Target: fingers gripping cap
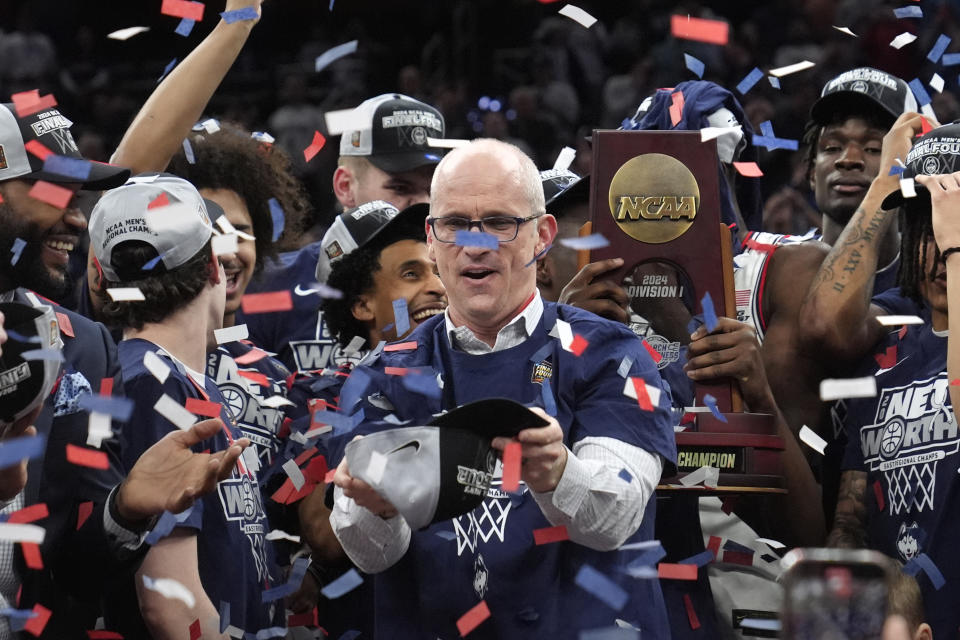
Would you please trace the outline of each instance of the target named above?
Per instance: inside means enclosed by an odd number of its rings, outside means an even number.
[[[913,178],[922,175],[948,174],[960,170],[960,121],[933,129],[916,140],[905,161],[905,168],[900,179]],[[904,199],[902,191],[897,190],[886,197],[881,205],[885,209],[890,209],[903,205]],[[929,199],[929,191],[921,183],[915,183],[916,198]]]

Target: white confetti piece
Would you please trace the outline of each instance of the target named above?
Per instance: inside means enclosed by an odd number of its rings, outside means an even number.
[[[582,9],[574,5],[567,4],[559,10],[559,14],[572,19],[586,28],[589,28],[598,20]]]
[[[651,403],[654,407],[659,406],[661,391],[659,387],[649,385],[645,383],[648,396],[650,399]],[[631,378],[626,378],[623,393],[626,396],[636,400],[637,398],[636,391]]]
[[[355,109],[346,109],[330,111],[325,112],[324,116],[327,130],[329,135],[333,136],[342,134],[345,131],[360,129],[364,126],[363,119],[361,115],[357,113]]]
[[[238,248],[238,240],[239,236],[234,233],[229,234],[211,236],[211,245],[213,253],[218,256],[226,254],[232,254],[237,252]]]
[[[88,429],[88,434],[86,444],[97,448],[101,447],[103,440],[109,440],[113,435],[111,424],[111,417],[109,414],[93,411],[89,414]]]
[[[889,46],[899,50],[900,49],[907,44],[914,42],[917,38],[917,36],[911,33],[907,32],[903,32],[897,36],[891,41]]]
[[[369,463],[366,472],[368,477],[371,482],[378,485],[382,481],[388,459],[387,456],[380,454],[379,452],[373,451],[371,454]]]
[[[803,425],[799,433],[799,437],[801,441],[822,455],[824,454],[827,442],[815,432],[805,425]]]
[[[770,70],[769,74],[776,77],[781,77],[802,71],[813,67],[816,63],[807,60]]]
[[[904,198],[911,198],[916,197],[915,183],[913,178],[901,178],[899,182],[901,192]]]
[[[248,329],[246,324],[243,324],[215,330],[214,333],[217,344],[222,344],[247,339],[249,334]]]
[[[362,348],[366,341],[363,337],[359,336],[354,336],[345,348],[343,352],[343,356],[349,356],[355,354]]]
[[[618,548],[618,550],[635,550],[655,548],[661,544],[659,540],[649,540],[647,541],[632,543],[625,544]]]
[[[266,534],[265,539],[269,541],[282,540],[287,540],[299,544],[301,543],[301,536],[293,535],[279,529],[275,529]]]
[[[125,301],[145,301],[145,297],[139,288],[135,287],[118,287],[114,288],[108,288],[107,292],[111,299],[116,302]]]
[[[315,59],[315,72],[319,72],[338,59],[357,52],[358,40],[353,40],[330,48]]]
[[[437,138],[427,137],[427,143],[429,147],[438,148],[455,148],[468,145],[471,141],[463,139],[453,139]]]
[[[154,351],[149,351],[145,353],[143,360],[144,367],[161,383],[165,382],[170,372],[170,368]]]
[[[756,541],[764,544],[773,549],[782,549],[787,546],[777,540],[766,538],[760,538],[756,538]]]
[[[912,315],[881,315],[876,318],[881,325],[888,326],[923,324],[923,319],[918,316]]]
[[[259,404],[270,408],[278,408],[282,406],[294,406],[294,403],[283,396],[278,394],[279,395],[274,395],[260,401]]]
[[[251,446],[244,449],[241,455],[248,469],[252,473],[257,473],[261,466],[260,459],[255,447]]]
[[[938,74],[934,73],[929,83],[932,88],[939,93],[943,92],[945,82],[943,78]]]
[[[200,127],[201,127],[205,130],[207,134],[212,134],[217,133],[220,129],[220,125],[218,121],[214,118],[210,118],[198,123]]]
[[[304,433],[302,435],[305,441],[332,431],[332,425],[324,424],[311,429]],[[302,434],[293,434],[296,435],[300,435]]]
[[[933,110],[932,105],[928,103],[921,106],[920,111],[922,115],[923,115],[931,121],[939,121],[939,120]]]
[[[305,482],[305,478],[302,473],[295,460],[291,459],[285,462],[282,466],[283,469],[292,482],[295,490],[299,491],[303,486]]]
[[[719,137],[728,134],[736,132],[738,133],[742,131],[742,125],[738,125],[733,127],[705,127],[700,129],[701,135],[701,142],[705,142]]]
[[[192,609],[196,603],[195,598],[191,591],[178,581],[168,578],[161,578],[153,579],[148,576],[144,575],[143,578],[144,587],[152,591],[159,593],[166,598],[179,600],[184,603],[187,607]]]
[[[40,544],[44,541],[45,535],[45,529],[38,525],[18,523],[8,523],[0,523],[0,540],[4,541]]]
[[[719,477],[719,469],[708,465],[705,465],[690,473],[679,480],[680,484],[687,487],[694,486],[702,483],[705,487],[712,488],[716,488]]]
[[[565,350],[570,351],[570,346],[573,340],[573,333],[570,324],[560,319],[557,319],[554,329],[551,333],[552,335],[560,340],[561,345]]]
[[[876,385],[876,380],[872,375],[867,377],[840,379],[824,379],[820,385],[820,396],[822,401],[830,401],[844,398],[873,397],[877,396]]]
[[[684,413],[711,413],[710,408],[705,406],[691,406],[689,407],[684,407]]]
[[[117,30],[112,32],[107,35],[107,38],[122,41],[127,40],[136,35],[149,31],[151,27],[143,26],[135,26]]]
[[[167,394],[163,394],[158,400],[153,407],[155,411],[182,430],[188,430],[196,421],[196,417],[183,406]]]
[[[570,147],[565,146],[558,154],[553,167],[554,170],[567,170],[575,158],[576,154],[576,150]]]
[[[845,34],[849,35],[853,37],[860,37],[852,31],[847,27],[841,27],[834,25],[833,24],[833,28]]]

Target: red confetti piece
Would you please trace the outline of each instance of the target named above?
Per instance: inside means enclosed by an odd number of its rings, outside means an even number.
[[[281,486],[271,497],[272,500],[281,504],[291,504],[300,500],[310,494],[313,490],[314,484],[306,481],[299,490],[295,488],[291,479],[287,478]]]
[[[43,563],[38,544],[32,543],[22,542],[21,545],[23,555],[25,563],[28,568],[38,570],[43,569]]]
[[[24,144],[24,147],[27,151],[41,160],[46,160],[46,158],[56,154],[37,140],[31,140]]]
[[[294,461],[298,467],[309,459],[318,452],[317,447],[312,447],[306,450],[296,457]]]
[[[304,477],[311,483],[316,484],[324,482],[328,473],[327,462],[324,456],[321,455],[314,458],[303,470]]]
[[[408,341],[408,342],[389,344],[384,347],[383,351],[387,352],[409,350],[417,349],[417,341]]]
[[[878,511],[883,511],[885,506],[884,496],[883,495],[882,486],[879,480],[878,480],[873,483],[873,489],[878,509]]]
[[[521,467],[522,445],[518,442],[509,442],[503,450],[502,459],[502,464],[503,468],[502,477],[502,490],[509,493],[515,492],[519,489],[520,471]]]
[[[160,13],[176,17],[191,19],[198,22],[202,21],[205,7],[204,3],[185,0],[163,0]]]
[[[73,464],[98,469],[109,469],[109,463],[108,458],[105,452],[91,449],[71,444],[66,444],[66,455],[67,461]]]
[[[631,378],[637,397],[638,404],[642,410],[649,411],[653,411],[654,408],[646,388],[646,382],[641,378]]]
[[[88,501],[78,504],[77,524],[76,527],[78,531],[93,512],[93,501]]]
[[[324,478],[324,483],[328,484],[332,483],[336,472],[336,468],[330,468],[327,472]]]
[[[402,367],[384,367],[384,373],[388,375],[395,375],[402,376],[407,375],[409,369]]]
[[[268,355],[265,351],[257,348],[253,348],[248,352],[233,359],[238,364],[245,365],[254,363],[262,359]]]
[[[70,318],[64,313],[60,312],[56,312],[56,315],[61,333],[62,333],[72,338],[76,336],[75,335]]]
[[[88,630],[87,635],[90,640],[124,640],[124,637],[119,633],[113,631],[103,630]]]
[[[306,162],[310,162],[324,146],[326,141],[323,135],[319,131],[315,131],[313,139],[311,143],[304,151],[304,157]]]
[[[490,612],[486,602],[482,601],[469,610],[458,619],[456,624],[459,632],[464,637],[470,633],[485,620],[490,617]]]
[[[269,381],[265,375],[258,372],[238,370],[237,374],[264,387],[269,387],[270,385]]]
[[[952,380],[950,383],[951,386],[960,386],[960,379],[954,379],[956,380]]]
[[[559,526],[549,527],[537,529],[533,531],[535,545],[540,545],[547,544],[569,540],[569,535],[565,526],[561,525]]]
[[[642,344],[647,351],[650,356],[653,360],[656,365],[661,361],[663,356],[644,339],[643,338]]]
[[[300,614],[292,614],[288,615],[287,622],[288,627],[314,627],[318,626],[318,612],[316,607],[311,611]]]
[[[114,378],[102,378],[100,385],[99,394],[104,396],[108,396],[112,395],[114,383]]]
[[[933,128],[925,116],[921,116],[921,132],[917,135],[920,136],[924,135],[933,130]]]
[[[691,17],[686,15],[672,15],[671,20],[671,32],[674,37],[705,42],[713,44],[726,45],[729,37],[729,24],[725,22]]]
[[[570,344],[569,348],[572,353],[578,357],[582,354],[589,344],[589,342],[579,334],[575,334]]]
[[[671,105],[669,108],[669,114],[671,118],[671,125],[675,127],[682,119],[682,114],[685,102],[682,91],[677,91],[671,95]]]
[[[883,353],[879,353],[874,355],[875,360],[880,368],[885,369],[893,367],[897,361],[897,345],[892,345]]]
[[[717,536],[710,536],[707,546],[706,545],[707,550],[712,551],[715,559],[719,553],[719,550],[722,543],[722,539]]]
[[[8,520],[9,523],[30,523],[48,517],[49,513],[46,503],[39,503],[24,508],[10,514]]]
[[[41,635],[51,616],[51,610],[38,603],[33,607],[33,611],[37,614],[32,618],[28,619],[24,625],[24,630],[37,637]]]
[[[898,332],[898,339],[903,340],[908,330],[908,325],[904,325]]]
[[[271,312],[290,311],[293,307],[291,295],[289,290],[283,290],[271,292],[248,294],[244,295],[241,300],[242,309],[245,314],[267,313]]]
[[[724,550],[722,561],[728,563],[737,564],[747,566],[752,566],[754,554],[753,552],[745,552],[729,550]]]
[[[200,624],[199,619],[195,619],[189,626],[190,640],[196,640],[201,637],[202,633]]]
[[[62,209],[66,208],[71,200],[74,196],[74,191],[42,180],[37,180],[28,193],[30,197]]]
[[[24,117],[33,114],[42,110],[52,108],[57,106],[57,101],[51,93],[40,98],[38,90],[34,90],[18,93],[11,96],[18,117]]]
[[[701,626],[697,616],[691,599],[689,594],[684,594],[683,597],[684,604],[691,629],[696,630]]]
[[[162,193],[148,204],[147,209],[150,210],[156,208],[164,207],[170,205],[169,199],[166,193]]]
[[[658,576],[662,579],[689,580],[697,580],[698,566],[693,564],[658,563]]]
[[[197,415],[211,417],[219,417],[221,412],[222,404],[218,403],[191,397],[186,399],[185,408],[190,412]]]
[[[732,163],[740,175],[747,177],[755,178],[763,176],[763,172],[755,162],[735,162]]]

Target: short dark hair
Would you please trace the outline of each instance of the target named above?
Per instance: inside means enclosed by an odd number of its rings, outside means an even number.
[[[825,127],[841,124],[850,118],[856,117],[864,119],[870,126],[878,129],[889,130],[893,123],[889,113],[879,108],[873,109],[865,107],[859,109],[852,106],[833,112],[830,119],[825,125],[811,119],[806,123],[802,137],[802,142],[805,147],[807,172],[808,179],[812,174],[816,158],[819,139]]]
[[[400,223],[391,228],[387,237],[376,237],[366,245],[353,251],[333,263],[327,284],[343,294],[340,299],[326,298],[322,304],[324,319],[328,328],[342,346],[347,346],[356,335],[364,339],[364,348],[369,348],[369,328],[362,322],[355,318],[352,311],[353,307],[359,300],[360,296],[374,290],[374,274],[381,268],[380,255],[385,248],[397,242],[408,239],[426,242],[425,230],[422,222],[412,220],[406,223]]]
[[[903,295],[919,303],[924,303],[921,292],[921,282],[925,279],[932,279],[936,276],[940,253],[939,248],[934,245],[934,258],[932,270],[925,274],[928,240],[933,239],[932,212],[929,196],[919,195],[914,198],[904,200],[900,215],[901,241],[900,262],[898,270],[897,281]]]
[[[156,323],[162,321],[194,300],[207,284],[210,275],[212,250],[210,241],[184,264],[168,271],[160,260],[150,269],[144,271],[143,267],[158,256],[156,249],[146,242],[133,240],[120,243],[112,249],[111,264],[119,274],[136,274],[117,283],[104,278],[96,292],[102,301],[101,317],[108,326],[122,329],[131,328],[139,330],[147,323]],[[115,287],[138,287],[146,299],[142,302],[114,302],[106,290]]]
[[[222,189],[235,191],[243,200],[251,216],[257,256],[255,266],[258,272],[262,267],[264,258],[276,255],[276,248],[273,242],[273,222],[268,200],[275,198],[283,210],[285,219],[284,232],[277,244],[281,246],[287,238],[292,243],[298,238],[302,229],[302,222],[309,206],[301,184],[290,172],[290,161],[284,151],[275,145],[264,144],[254,139],[243,128],[224,121],[216,133],[193,133],[188,138],[195,161],[190,164],[182,148],[171,160],[167,171],[186,179],[199,189]]]

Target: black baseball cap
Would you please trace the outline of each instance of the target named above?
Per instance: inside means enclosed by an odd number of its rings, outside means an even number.
[[[352,475],[366,482],[391,503],[414,530],[470,512],[482,503],[491,485],[498,454],[490,445],[492,438],[499,436],[513,437],[523,429],[548,425],[547,421],[519,403],[503,398],[492,398],[468,404],[440,416],[426,426],[406,427],[377,432],[352,441],[346,445],[345,455]]]
[[[370,162],[383,171],[390,173],[409,171],[422,166],[438,164],[445,150],[429,146],[429,139],[443,139],[445,134],[445,124],[442,114],[435,108],[423,102],[401,94],[393,93],[378,96],[367,100],[355,108],[352,120],[355,126],[342,132],[339,155],[367,157]]]
[[[41,109],[32,113],[20,113],[13,103],[2,103],[0,107],[0,181],[15,179],[34,179],[54,183],[81,183],[84,189],[103,190],[123,185],[131,174],[129,169],[89,160],[83,158],[70,131],[73,123],[55,107]],[[55,155],[81,161],[69,174],[55,172],[44,168],[44,159],[26,149],[32,140],[37,142]]]
[[[920,175],[928,175],[947,174],[960,170],[960,121],[935,128],[916,140],[905,161],[906,166],[901,178],[914,178]],[[885,209],[891,209],[902,205],[905,199],[901,191],[897,190],[886,197],[881,205]],[[915,183],[916,197],[928,201],[930,196],[927,188],[919,183]]]
[[[842,73],[825,84],[820,97],[811,108],[811,119],[818,124],[823,125],[829,124],[835,113],[880,112],[884,117],[888,116],[890,125],[903,113],[918,110],[918,103],[909,86],[905,81],[888,73],[869,67],[860,67]]]
[[[62,346],[59,333],[59,327],[53,307],[46,305],[32,306],[17,302],[0,302],[0,311],[4,316],[4,328],[8,333],[8,340],[3,344],[0,356],[0,421],[11,422],[24,416],[44,402],[56,382],[60,369],[60,361],[50,358],[24,359],[25,352],[40,350],[60,350]]]
[[[548,206],[562,197],[564,202],[579,198],[585,200],[589,198],[589,175],[581,176],[568,169],[550,169],[539,172],[545,198],[545,204]]]

